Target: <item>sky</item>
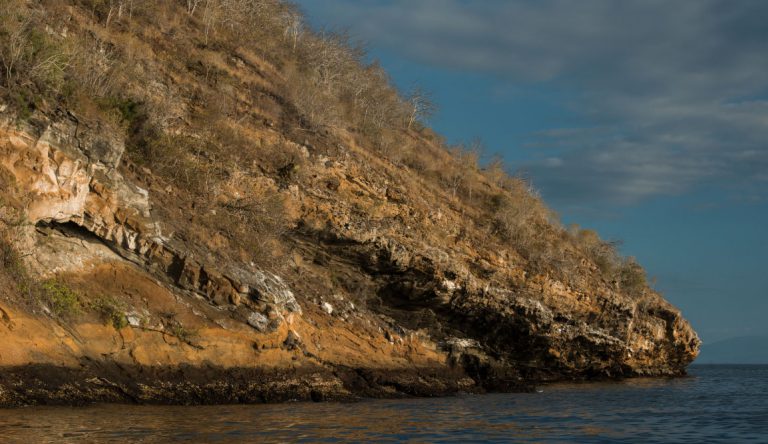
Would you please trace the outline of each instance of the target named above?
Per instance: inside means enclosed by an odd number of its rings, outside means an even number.
[[[741,336],[768,335],[768,149],[768,2],[761,0],[623,0],[297,0],[314,29],[345,30],[368,47],[370,60],[378,60],[403,92],[419,87],[431,92],[440,110],[428,123],[452,143],[482,138],[487,154],[500,154],[511,173],[528,177],[563,221],[598,230],[604,239],[623,241],[622,254],[637,257],[654,280],[654,287],[681,310],[706,343]]]

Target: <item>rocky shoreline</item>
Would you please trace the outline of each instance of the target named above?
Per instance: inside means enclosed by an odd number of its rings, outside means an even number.
[[[85,361],[80,368],[60,367],[49,365],[30,365],[0,369],[0,408],[13,408],[44,405],[49,406],[84,406],[102,403],[153,405],[211,405],[298,402],[351,402],[373,398],[439,397],[467,394],[532,392],[540,384],[565,381],[550,379],[546,382],[535,383],[518,377],[506,379],[475,374],[473,379],[460,367],[447,368],[443,367],[390,370],[382,369],[356,369],[337,366],[332,369],[323,366],[275,370],[262,370],[251,368],[192,367],[184,365],[160,368],[152,367],[127,367],[115,364],[99,364]],[[580,382],[588,382],[624,379],[601,377],[595,379],[579,378]]]
[[[551,381],[682,375],[698,353],[700,339],[679,311],[649,286],[643,268],[590,230],[563,226],[524,180],[506,175],[501,166],[480,166],[476,153],[453,149],[439,136],[411,119],[403,126],[405,102],[381,72],[366,65],[346,43],[307,33],[305,52],[283,46],[278,35],[262,35],[243,48],[228,26],[213,33],[178,2],[143,2],[134,13],[115,18],[111,7],[101,17],[81,2],[53,2],[38,11],[18,1],[18,16],[28,15],[22,31],[36,26],[54,48],[103,48],[74,52],[82,58],[64,80],[78,91],[66,97],[45,89],[45,79],[12,85],[24,93],[0,96],[0,406],[113,402],[192,404],[354,399],[361,397],[439,396],[462,392],[521,391]],[[319,87],[314,57],[345,56],[347,73],[366,88],[347,90],[347,82]],[[283,2],[262,2],[251,30],[264,30],[285,18]],[[316,107],[336,106],[338,123],[328,124]],[[96,92],[79,80],[115,83]],[[175,37],[146,31],[168,28]],[[271,37],[273,53],[261,46]]]
[[[679,312],[652,292],[639,301],[604,286],[574,288],[546,276],[529,276],[521,269],[498,264],[494,273],[509,273],[506,289],[473,273],[461,259],[399,239],[379,236],[347,226],[342,230],[319,233],[297,228],[292,241],[296,254],[305,258],[288,279],[251,266],[205,259],[201,246],[186,245],[163,235],[153,215],[149,192],[127,181],[132,169],[116,171],[122,145],[99,138],[71,138],[73,123],[43,120],[31,127],[5,123],[0,138],[5,147],[0,159],[19,185],[17,195],[31,199],[25,210],[26,224],[15,227],[17,245],[34,271],[82,306],[103,306],[102,295],[120,295],[113,315],[126,322],[115,328],[84,312],[74,319],[51,319],[50,303],[20,305],[7,294],[0,326],[0,404],[5,406],[45,403],[78,404],[94,402],[207,403],[353,399],[357,397],[434,396],[461,392],[526,391],[537,382],[681,374],[697,352],[698,338]],[[309,298],[316,290],[306,276],[321,276],[330,270],[357,286],[357,297]],[[97,157],[89,146],[100,146],[101,158]]]
[[[37,365],[0,369],[0,408],[40,405],[58,405],[77,406],[98,403],[117,403],[171,405],[204,405],[270,403],[297,401],[352,401],[364,398],[385,398],[446,396],[462,392],[476,393],[480,391],[470,379],[455,379],[456,375],[446,374],[445,369],[415,369],[396,371],[335,368],[332,372],[323,367],[269,371],[245,368],[236,369],[179,367],[155,368],[128,368],[112,365],[86,366],[78,369]],[[522,384],[517,391],[528,390]]]

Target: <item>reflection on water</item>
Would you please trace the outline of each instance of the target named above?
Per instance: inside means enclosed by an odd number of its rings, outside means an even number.
[[[196,407],[167,407],[104,405],[82,408],[31,408],[0,411],[0,442],[187,442],[326,442],[399,441],[440,442],[450,441],[519,442],[685,442],[719,441],[768,442],[768,366],[696,366],[691,369],[692,377],[676,379],[637,379],[616,383],[560,384],[544,387],[536,394],[501,394],[433,399],[375,400],[344,404],[332,403],[293,403],[274,405]]]

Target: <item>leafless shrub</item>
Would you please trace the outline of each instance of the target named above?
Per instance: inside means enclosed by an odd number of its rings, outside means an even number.
[[[499,156],[495,156],[489,163],[482,168],[482,173],[488,180],[492,184],[498,187],[503,188],[509,177],[505,169],[504,162]]]
[[[455,162],[443,173],[443,181],[453,197],[461,196],[466,197],[470,202],[473,198],[473,193],[476,187],[479,168],[479,160],[483,149],[483,145],[481,139],[476,139],[468,144],[457,145],[449,150]]]
[[[217,161],[217,150],[201,138],[193,135],[167,133],[150,124],[139,124],[134,127],[133,137],[129,140],[128,151],[134,161],[140,164],[146,165],[151,168],[153,172],[165,178],[179,187],[203,198],[216,194],[218,184],[226,175],[226,165]]]
[[[0,63],[2,63],[5,85],[27,86],[33,84],[39,89],[57,91],[62,86],[71,55],[68,48],[61,42],[40,30],[42,12],[30,8],[25,1],[18,0],[0,0]]]
[[[492,201],[494,216],[494,226],[496,233],[504,239],[509,240],[519,239],[532,230],[535,230],[536,225],[546,224],[548,219],[548,211],[539,198],[530,193],[527,185],[522,180],[510,181],[510,189],[495,196]]]
[[[594,230],[582,229],[573,224],[568,230],[571,240],[598,268],[605,279],[616,284],[621,289],[632,295],[638,295],[647,285],[647,278],[644,270],[633,257],[622,258],[617,249],[620,243],[616,241],[611,242],[603,241]]]
[[[629,257],[622,260],[619,270],[618,277],[618,281],[621,289],[632,296],[636,296],[640,295],[647,285],[647,280],[646,273],[642,266],[637,263],[635,258]]]
[[[111,95],[114,91],[116,82],[117,70],[119,66],[118,58],[110,47],[103,42],[90,38],[83,38],[73,56],[70,71],[72,76],[78,80],[78,85],[90,95],[95,98],[102,98]]]
[[[616,250],[618,242],[607,242],[601,239],[595,231],[587,229],[582,229],[575,225],[568,228],[573,241],[582,252],[596,265],[603,275],[609,277],[613,276],[616,270],[619,259]]]
[[[222,205],[227,211],[231,215],[235,216],[240,222],[244,223],[247,231],[252,231],[259,234],[255,236],[255,243],[259,246],[263,246],[269,238],[277,237],[286,232],[289,227],[286,222],[285,209],[285,200],[284,196],[278,193],[263,193],[262,195],[245,197]]]
[[[198,7],[202,2],[203,4],[203,0],[186,0],[186,5],[187,13],[190,15],[194,15]]]
[[[136,0],[105,0],[105,6],[107,9],[107,14],[105,22],[105,26],[108,27],[113,19],[119,20],[126,16],[131,16],[133,12]]]
[[[437,109],[430,93],[420,88],[417,88],[407,95],[405,99],[408,108],[407,119],[407,129],[411,129],[415,123],[424,121],[433,115]]]
[[[2,0],[0,3],[0,36],[4,43],[0,48],[0,59],[2,62],[6,84],[12,83],[15,78],[19,64],[20,64],[28,51],[30,28],[32,21],[24,1],[20,0]]]

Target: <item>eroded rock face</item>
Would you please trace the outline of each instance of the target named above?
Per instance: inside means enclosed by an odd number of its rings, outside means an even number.
[[[496,287],[487,281],[474,275],[460,262],[435,249],[423,249],[418,252],[401,245],[393,245],[391,240],[370,239],[363,234],[359,240],[330,238],[323,251],[341,255],[337,263],[349,262],[349,257],[362,259],[361,267],[375,280],[379,280],[379,296],[383,303],[383,312],[411,330],[428,329],[434,337],[447,344],[446,350],[455,353],[457,344],[479,344],[472,348],[493,357],[493,365],[512,368],[523,377],[537,381],[610,377],[677,375],[684,374],[686,366],[697,356],[700,343],[698,336],[677,309],[649,290],[638,296],[629,297],[605,285],[571,289],[563,283],[544,276],[520,280],[507,288]],[[332,244],[343,244],[344,248],[334,248]],[[356,235],[348,230],[343,235]]]
[[[137,399],[158,400],[162,393],[187,393],[168,381],[149,395],[128,383],[144,371],[120,375],[120,382],[89,385],[108,366],[142,369],[208,365],[239,374],[263,374],[242,369],[266,369],[278,379],[299,363],[298,376],[326,388],[302,392],[305,398],[333,399],[356,395],[417,394],[525,388],[526,384],[552,380],[645,375],[680,375],[697,354],[700,340],[677,310],[652,291],[630,297],[593,278],[566,284],[545,275],[529,276],[525,271],[489,254],[479,268],[494,269],[494,280],[476,271],[478,262],[446,246],[381,233],[339,209],[322,233],[305,227],[292,233],[296,251],[311,260],[297,272],[311,277],[314,267],[329,269],[356,282],[355,304],[338,296],[332,301],[309,302],[312,287],[291,288],[283,277],[248,263],[211,261],[209,256],[164,232],[164,223],[153,213],[151,193],[122,176],[118,169],[125,147],[109,128],[89,127],[70,116],[38,116],[27,124],[7,115],[0,122],[0,174],[12,189],[3,191],[27,217],[17,247],[29,253],[28,262],[42,277],[56,273],[97,277],[81,280],[98,291],[130,293],[131,284],[108,282],[93,269],[128,270],[151,283],[136,292],[126,313],[130,334],[121,332],[122,349],[105,340],[106,330],[80,326],[76,336],[55,327],[46,333],[44,320],[24,320],[46,346],[32,354],[20,351],[28,342],[9,320],[0,334],[6,348],[0,348],[0,365],[13,365],[14,385],[26,373],[17,363],[32,362],[45,366],[66,364],[64,371],[83,376],[77,396],[114,400],[126,392]],[[335,181],[331,191],[359,187],[354,193],[375,195],[391,204],[386,210],[404,220],[408,217],[407,199],[394,187],[380,188],[356,178]],[[174,315],[185,311],[201,336],[194,340]],[[4,395],[0,379],[0,405],[24,403],[22,394]],[[74,371],[80,359],[98,355],[101,364]],[[313,199],[297,187],[289,192],[297,199]],[[368,377],[362,369],[377,369]]]
[[[212,265],[196,261],[193,254],[169,245],[162,234],[161,224],[152,218],[149,196],[147,191],[125,180],[116,168],[125,149],[121,140],[93,137],[93,131],[83,131],[76,119],[61,122],[37,121],[38,126],[18,123],[10,119],[0,122],[0,158],[5,175],[15,184],[14,193],[27,201],[25,216],[30,226],[38,226],[79,228],[91,234],[125,258],[159,272],[159,276],[182,289],[201,295],[217,306],[237,305],[261,301],[282,312],[302,312],[292,292],[279,277],[262,270],[248,271],[230,266],[226,271]]]

